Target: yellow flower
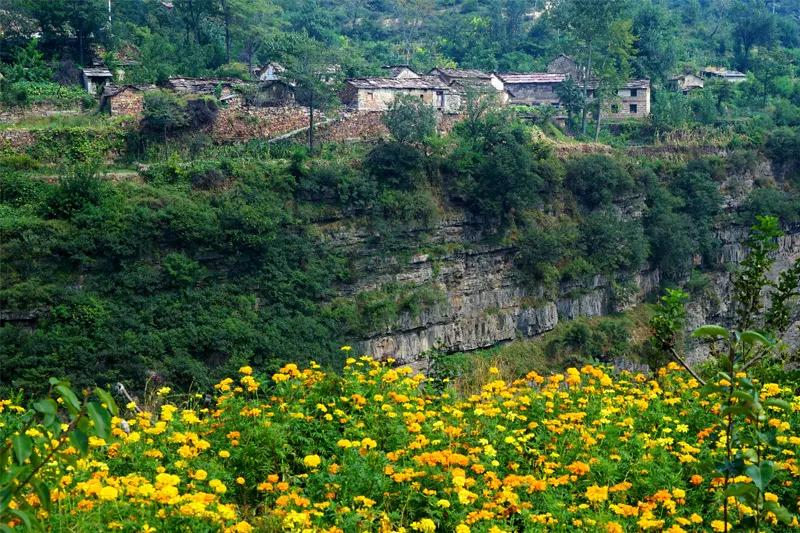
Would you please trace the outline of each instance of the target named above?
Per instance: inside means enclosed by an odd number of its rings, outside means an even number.
[[[202,469],[195,471],[193,478],[200,481],[204,481],[207,477],[208,473],[204,470],[203,471]]]
[[[416,522],[412,522],[411,527],[414,531],[419,531],[422,533],[431,533],[435,532],[436,528],[435,522],[431,519],[427,518],[424,518]]]
[[[592,485],[586,489],[585,495],[588,500],[592,502],[602,502],[608,500],[608,487],[601,487],[597,485]]]
[[[249,366],[241,366],[243,367],[239,368],[239,373],[246,375],[251,375],[253,371],[253,369]]]
[[[238,476],[235,481],[239,485],[244,485],[245,483],[246,482],[244,477]]]
[[[157,394],[157,395],[161,396],[165,396],[169,394],[171,392],[171,388],[166,386],[158,389]]]
[[[314,454],[315,455],[308,455],[304,457],[303,462],[305,466],[310,468],[314,468],[318,467],[321,463],[321,459],[318,455]]]
[[[443,499],[441,499],[437,501],[437,506],[441,507],[442,508],[449,508],[451,504],[449,500]]]
[[[98,493],[99,498],[103,500],[109,501],[117,499],[119,493],[117,489],[113,487],[109,486],[104,486]]]
[[[347,345],[340,347],[340,350],[344,352],[348,352],[352,350],[352,347],[348,345]]]
[[[456,526],[455,532],[458,533],[470,533],[470,527],[464,524],[460,524]]]
[[[222,458],[229,458],[231,453],[226,450],[222,450],[218,452],[218,456]]]

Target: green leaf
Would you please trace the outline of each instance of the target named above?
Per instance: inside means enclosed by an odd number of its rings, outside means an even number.
[[[745,468],[745,474],[753,480],[754,485],[760,489],[762,493],[766,491],[766,487],[774,476],[774,468],[771,462],[764,462],[760,465],[750,465]]]
[[[16,459],[19,465],[23,465],[27,459],[31,456],[33,448],[33,442],[31,438],[26,435],[17,434],[12,436],[12,445]]]
[[[732,496],[737,497],[744,496],[749,494],[755,496],[756,491],[756,487],[751,484],[731,484],[725,492],[725,496]]]
[[[2,515],[8,507],[12,499],[12,491],[10,487],[6,487],[0,490],[0,515]]]
[[[87,406],[87,411],[89,416],[94,423],[95,430],[98,436],[104,439],[108,439],[110,436],[111,417],[108,411],[96,402],[89,402]]]
[[[94,390],[96,395],[100,400],[101,402],[106,404],[106,407],[113,416],[118,416],[118,408],[112,396],[108,392],[103,389],[98,387]]]
[[[712,394],[723,394],[727,390],[723,387],[713,383],[708,383],[702,387],[699,392],[700,392],[701,397],[706,397]]]
[[[69,439],[72,445],[77,449],[84,455],[88,452],[88,437],[85,432],[79,429],[75,429],[69,434]]]
[[[57,385],[55,388],[64,401],[67,407],[71,414],[76,415],[80,410],[81,404],[74,392],[68,387],[63,385],[62,385]]]
[[[54,386],[62,383],[62,381],[57,378],[51,377],[48,381],[50,385]]]
[[[692,334],[693,337],[710,338],[721,338],[728,339],[730,335],[729,331],[725,328],[721,326],[715,325],[705,325],[696,329]]]
[[[26,531],[30,531],[32,528],[32,524],[31,519],[27,512],[19,510],[13,509],[9,512],[14,515],[18,517],[24,523]]]
[[[5,533],[16,533],[10,527],[3,523],[0,523],[0,531],[4,532]]]
[[[52,504],[51,499],[50,490],[46,483],[39,480],[32,482],[34,491],[38,497],[41,503],[47,511],[50,511]]]
[[[57,413],[58,409],[57,403],[53,400],[49,398],[35,402],[33,405],[34,409],[43,414],[47,414],[54,415]]]
[[[775,342],[767,338],[762,334],[752,330],[748,330],[741,333],[740,337],[743,342],[750,345],[758,343],[767,346],[772,346]]]
[[[781,399],[775,398],[771,398],[764,400],[763,405],[770,407],[775,407],[788,412],[791,411],[791,405],[786,401]]]
[[[772,501],[765,501],[764,504],[764,508],[765,510],[773,513],[781,522],[786,523],[790,523],[792,520],[792,515],[789,510],[782,506],[776,502]]]

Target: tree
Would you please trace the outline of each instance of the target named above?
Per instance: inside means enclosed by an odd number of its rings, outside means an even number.
[[[769,46],[774,42],[776,31],[775,17],[769,13],[761,0],[739,0],[732,8],[730,14],[733,24],[732,34],[734,39],[737,64],[740,69],[747,70],[751,67],[751,52],[755,46]]]
[[[599,136],[605,101],[616,99],[620,88],[625,84],[631,74],[630,59],[634,52],[633,47],[634,37],[631,31],[632,24],[630,20],[618,20],[611,24],[607,38],[603,43],[602,58],[596,71],[597,87],[595,91],[595,97],[597,112],[595,135],[595,143]]]
[[[583,91],[588,101],[590,86],[590,80],[597,61],[602,61],[605,53],[618,49],[622,43],[614,41],[621,39],[629,43],[631,38],[623,32],[619,23],[623,18],[627,4],[627,0],[555,0],[553,13],[557,23],[577,45],[579,52],[577,56],[582,65]],[[581,129],[585,134],[587,108],[583,108],[581,122]],[[628,24],[628,34],[631,29]]]
[[[555,89],[561,103],[567,111],[567,128],[572,130],[574,118],[577,114],[581,113],[586,105],[586,96],[576,81],[572,78],[568,78]]]
[[[766,106],[768,96],[773,87],[775,80],[780,77],[791,74],[791,57],[788,53],[778,50],[771,50],[762,48],[758,50],[757,54],[752,63],[752,71],[762,90],[762,103]]]
[[[422,144],[426,138],[435,134],[436,130],[436,116],[434,108],[430,105],[410,95],[400,95],[390,104],[382,119],[391,134],[397,142],[405,144]]]
[[[289,63],[289,72],[297,84],[296,100],[309,107],[308,146],[312,153],[314,149],[314,109],[323,109],[333,103],[334,96],[331,77],[335,68],[336,54],[320,43],[303,34],[296,44],[296,51]]]
[[[681,25],[664,5],[649,1],[641,4],[636,13],[633,20],[633,33],[637,36],[636,47],[638,52],[634,62],[637,75],[663,81],[672,74],[681,50],[681,42],[678,38],[678,29]]]
[[[76,38],[77,43],[77,59],[82,64],[86,64],[90,42],[90,38],[98,38],[107,19],[107,6],[103,0],[23,0],[22,11],[37,22],[42,33],[42,44],[51,51],[60,50],[73,34]]]

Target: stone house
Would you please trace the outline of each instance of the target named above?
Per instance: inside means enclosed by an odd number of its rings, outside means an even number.
[[[294,85],[283,80],[269,80],[258,83],[248,84],[242,86],[242,90],[245,104],[258,107],[273,107],[292,106],[296,104],[295,95],[295,89]]]
[[[617,120],[634,119],[642,119],[650,115],[651,109],[651,89],[650,80],[646,79],[630,80],[621,88],[618,91],[616,100],[609,103],[603,113],[603,117],[607,119]]]
[[[525,74],[511,73],[500,73],[496,75],[502,83],[504,88],[510,95],[509,103],[520,105],[551,105],[555,107],[560,107],[560,99],[557,93],[557,88],[567,79],[567,75],[562,73],[529,73]]]
[[[722,67],[709,66],[701,70],[700,75],[702,78],[709,79],[721,79],[730,83],[740,83],[747,80],[747,75],[739,71],[729,69]]]
[[[409,95],[415,97],[445,113],[455,113],[460,109],[461,101],[459,94],[438,78],[434,76],[421,76],[417,78],[384,78],[376,77],[348,79],[340,96],[344,105],[352,110],[380,112],[386,110],[399,95]]]
[[[265,65],[254,68],[252,74],[254,78],[260,81],[272,81],[281,79],[286,70],[283,66],[276,62],[270,62]]]
[[[137,117],[141,116],[143,109],[144,94],[148,91],[157,89],[156,85],[124,85],[120,86],[107,83],[101,97],[100,106],[101,110],[115,116],[127,115]]]
[[[385,65],[380,68],[389,71],[390,77],[403,79],[408,78],[420,78],[420,75],[416,72],[408,65]]]
[[[673,89],[681,92],[685,95],[689,94],[692,90],[701,89],[704,87],[704,83],[703,79],[690,73],[680,74],[682,75],[673,76],[668,80],[669,86]]]
[[[489,73],[475,69],[455,69],[435,67],[427,74],[430,76],[436,76],[450,87],[453,91],[462,94],[462,100],[468,91],[474,91],[478,93],[497,93],[500,105],[506,105],[511,97],[508,91],[504,88],[504,84],[497,75],[493,73]]]
[[[113,75],[109,69],[104,66],[95,66],[82,69],[81,74],[81,81],[84,88],[90,95],[95,96],[100,95],[106,84],[113,79]]]

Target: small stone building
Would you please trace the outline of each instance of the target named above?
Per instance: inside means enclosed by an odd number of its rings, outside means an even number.
[[[114,116],[120,116],[125,115],[137,117],[141,117],[143,110],[144,94],[148,91],[156,90],[158,88],[154,85],[126,85],[120,86],[107,83],[101,96],[100,109]]]
[[[722,67],[709,66],[701,70],[700,74],[702,78],[709,79],[720,79],[732,83],[740,83],[747,80],[747,75],[739,71],[729,69]]]
[[[685,95],[689,94],[692,90],[701,89],[704,87],[704,82],[701,78],[690,73],[686,73],[670,78],[669,81],[669,86],[673,89],[681,92]]]
[[[560,107],[560,99],[556,91],[568,76],[564,74],[556,73],[529,73],[525,74],[509,73],[496,74],[504,87],[510,94],[510,103],[520,105],[551,105],[555,107]]]
[[[90,95],[97,96],[101,94],[106,84],[113,79],[113,75],[109,69],[104,66],[95,66],[82,69],[81,74],[81,81],[84,88]]]
[[[296,104],[295,95],[295,86],[283,80],[268,80],[255,84],[247,84],[247,88],[244,92],[244,103],[249,106],[262,107],[273,107],[292,106]]]
[[[283,66],[276,62],[270,62],[265,65],[254,68],[252,74],[254,78],[260,81],[273,81],[281,79],[286,70]]]
[[[421,76],[417,78],[383,78],[375,77],[350,79],[346,81],[344,89],[341,94],[342,102],[350,109],[360,111],[385,111],[399,95],[409,95],[417,98],[441,111],[448,113],[458,112],[461,104],[461,97],[436,76]]]
[[[642,119],[650,115],[651,91],[650,79],[641,79],[639,80],[630,80],[624,86],[618,90],[618,96],[616,100],[610,102],[603,113],[603,118],[614,120],[637,119]]]

